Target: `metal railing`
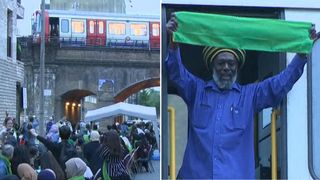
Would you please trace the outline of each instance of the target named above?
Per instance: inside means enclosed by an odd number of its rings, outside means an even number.
[[[56,36],[56,37],[51,36],[48,38],[46,38],[46,43],[50,45],[57,45],[61,47],[92,47],[111,48],[132,49],[136,49],[155,50],[159,50],[160,48],[160,43],[151,43],[147,40],[134,40],[126,41],[123,39],[114,39],[96,38],[92,38],[88,37],[84,38],[80,37],[60,37]],[[32,41],[35,45],[36,44],[40,43],[40,37],[32,37]]]
[[[176,178],[176,144],[175,137],[176,139],[175,124],[176,120],[175,117],[176,117],[175,113],[175,109],[172,107],[168,107],[169,118],[170,124],[170,172],[170,178],[171,180],[175,180]]]
[[[278,161],[277,154],[277,147],[276,126],[276,122],[277,118],[280,114],[280,111],[276,109],[272,109],[271,120],[271,158],[271,174],[272,180],[273,180],[277,179],[277,165]]]

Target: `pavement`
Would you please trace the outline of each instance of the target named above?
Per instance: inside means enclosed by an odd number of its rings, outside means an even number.
[[[160,160],[152,160],[152,163],[155,171],[153,172],[145,172],[145,171],[137,173],[138,174],[134,174],[132,179],[135,180],[160,180]]]

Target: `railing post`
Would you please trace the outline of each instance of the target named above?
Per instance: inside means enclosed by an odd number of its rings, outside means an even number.
[[[271,163],[271,168],[272,180],[278,179],[277,178],[277,143],[276,130],[277,128],[276,123],[277,117],[280,113],[279,114],[279,110],[275,109],[272,109],[271,120],[271,158],[272,156]]]
[[[174,108],[169,106],[168,108],[170,125],[170,178],[171,180],[175,180],[176,176],[176,144],[175,139],[176,135],[175,128],[175,120],[176,122],[175,115],[175,110]]]

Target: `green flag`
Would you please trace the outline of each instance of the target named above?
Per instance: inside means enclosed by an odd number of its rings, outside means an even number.
[[[310,38],[310,30],[313,24],[304,22],[296,22],[274,19],[254,18],[250,18],[231,16],[204,13],[184,12],[176,12],[176,15],[178,23],[178,30],[173,35],[173,41],[178,42],[196,45],[221,47],[228,48],[237,48],[249,50],[255,50],[275,52],[288,52],[307,53],[311,52],[313,42]]]

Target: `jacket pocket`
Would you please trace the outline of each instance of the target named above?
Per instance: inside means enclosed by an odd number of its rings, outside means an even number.
[[[221,144],[223,148],[232,149],[238,146],[241,140],[245,130],[246,121],[244,120],[242,115],[244,113],[242,108],[235,106],[231,106],[231,117],[225,126],[225,130],[221,134]]]
[[[199,104],[201,105],[197,108],[196,109],[194,113],[194,118],[192,120],[192,125],[197,128],[203,129],[207,128],[210,121],[212,121],[212,107],[210,105],[206,104]]]

